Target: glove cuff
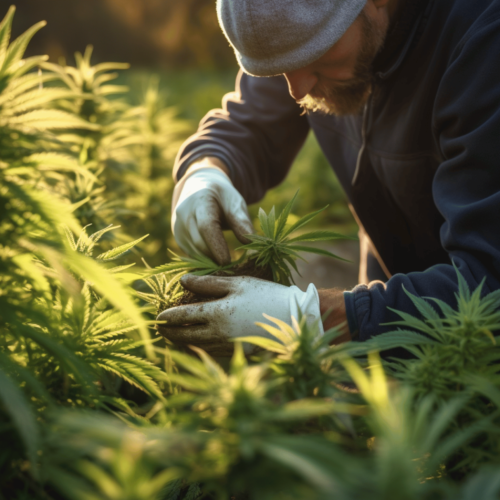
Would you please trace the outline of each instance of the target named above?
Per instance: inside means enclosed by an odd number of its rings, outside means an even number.
[[[320,310],[320,303],[318,291],[312,282],[304,293],[298,287],[294,286],[290,287],[291,295],[289,302],[291,316],[295,318],[298,322],[299,317],[299,313],[301,313],[303,317],[306,317],[306,321],[309,327],[317,330],[320,336],[324,336],[324,330]]]

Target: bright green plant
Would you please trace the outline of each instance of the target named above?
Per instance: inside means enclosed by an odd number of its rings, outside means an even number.
[[[404,362],[395,362],[391,364],[394,374],[400,379],[413,385],[421,395],[433,394],[446,400],[456,393],[457,387],[464,388],[471,385],[471,376],[480,377],[492,384],[500,384],[500,351],[497,347],[497,341],[492,332],[500,330],[500,291],[495,291],[483,297],[484,280],[472,294],[461,274],[457,270],[458,288],[456,309],[441,301],[431,298],[427,300],[414,296],[405,290],[422,319],[395,310],[402,320],[390,324],[399,327],[396,332],[382,336],[378,341],[381,348],[385,347],[385,342],[399,338],[398,343],[406,348],[415,358]],[[422,336],[416,337],[414,331],[419,332]],[[408,342],[411,338],[412,344]]]
[[[291,199],[277,217],[274,206],[268,215],[260,208],[259,215],[260,225],[264,235],[246,235],[252,242],[241,248],[255,252],[250,258],[254,258],[257,266],[271,268],[274,282],[290,285],[293,280],[291,273],[291,268],[298,272],[295,261],[302,258],[298,252],[313,253],[343,260],[331,252],[319,248],[301,245],[306,242],[315,242],[345,239],[354,239],[329,230],[319,230],[296,235],[297,231],[308,223],[317,215],[323,211],[326,207],[303,217],[290,225],[288,222],[291,210],[298,193]]]
[[[94,248],[99,241],[107,232],[119,229],[121,226],[113,226],[112,224],[88,236],[85,229],[89,226],[84,227],[79,236],[78,240],[75,239],[71,231],[67,230],[66,232],[70,246],[74,250],[87,256],[92,256]],[[100,254],[96,258],[97,261],[108,262],[113,261],[126,253],[136,246],[139,243],[150,235],[145,235],[138,239],[119,246]],[[122,266],[109,269],[113,272],[119,272],[125,269]],[[133,264],[125,267],[130,268]]]
[[[166,283],[158,288],[158,284],[147,283],[154,291],[152,295],[142,297],[150,302],[160,306],[161,310],[174,304],[179,296],[179,289],[177,283],[182,275],[189,273],[202,276],[217,273],[228,276],[243,274],[253,275],[255,268],[269,269],[275,282],[289,286],[293,280],[292,275],[292,268],[297,272],[296,259],[303,259],[299,252],[309,252],[345,260],[326,250],[309,246],[302,245],[303,242],[314,242],[345,239],[354,239],[329,230],[314,231],[296,235],[296,231],[303,227],[324,209],[315,212],[299,219],[293,223],[289,222],[290,213],[298,193],[296,193],[276,219],[274,206],[268,215],[261,208],[259,215],[264,236],[256,235],[246,235],[252,242],[240,248],[244,250],[240,258],[226,266],[219,266],[208,257],[203,255],[192,257],[181,257],[175,254],[171,262],[158,267],[152,270],[152,274],[163,275],[161,279]],[[161,297],[156,294],[168,289],[168,295]],[[175,299],[171,298],[174,293]]]
[[[338,361],[344,357],[345,345],[330,348],[330,344],[340,335],[339,329],[333,329],[321,334],[318,328],[308,325],[303,317],[299,322],[294,317],[291,326],[281,321],[265,315],[274,325],[263,323],[257,323],[271,335],[272,339],[261,337],[244,337],[239,340],[251,343],[277,355],[270,362],[271,370],[278,376],[283,378],[288,396],[291,400],[315,396],[328,397],[334,395],[336,392],[334,383],[342,382],[346,372],[342,369],[336,374],[335,364],[339,367]],[[336,378],[337,374],[341,378]]]
[[[105,263],[128,251],[137,241],[103,252],[97,262],[89,256],[98,237],[84,235],[76,243],[72,235],[82,232],[73,212],[79,207],[66,198],[63,186],[78,179],[96,182],[96,174],[87,168],[64,145],[62,137],[68,130],[97,131],[100,127],[67,110],[53,109],[60,100],[80,99],[82,95],[71,90],[45,87],[45,83],[56,81],[55,73],[30,71],[44,61],[44,57],[22,58],[29,39],[43,23],[34,27],[9,45],[10,29],[14,12],[12,7],[0,25],[0,140],[3,153],[0,168],[0,313],[0,441],[0,491],[8,498],[46,498],[39,476],[40,455],[47,411],[60,406],[99,408],[136,415],[137,406],[120,393],[127,384],[139,388],[150,398],[162,401],[163,371],[144,357],[144,349],[151,359],[158,360],[141,310],[132,298],[132,293],[122,285],[124,268],[106,269]],[[26,458],[31,465],[26,469]]]
[[[176,272],[184,274],[189,273],[200,276],[204,276],[218,272],[225,272],[232,275],[231,270],[235,266],[242,261],[242,259],[225,266],[221,266],[217,264],[208,257],[203,255],[199,255],[191,257],[180,256],[172,252],[173,257],[171,262],[158,267],[153,270],[154,273],[169,273]]]
[[[45,62],[42,67],[58,78],[53,85],[65,86],[55,88],[73,94],[72,98],[59,98],[54,106],[80,118],[84,122],[93,124],[95,129],[89,130],[82,127],[70,133],[60,134],[59,138],[70,153],[76,156],[80,165],[95,174],[95,179],[90,179],[77,175],[75,179],[67,179],[61,191],[73,203],[79,203],[76,215],[85,225],[92,224],[97,229],[102,229],[115,219],[118,212],[124,208],[118,197],[112,199],[105,195],[105,190],[110,187],[110,164],[120,169],[122,165],[129,165],[134,161],[131,149],[133,145],[139,144],[140,140],[134,132],[134,120],[126,116],[131,106],[116,97],[127,91],[126,87],[109,84],[118,75],[113,71],[128,68],[128,64],[112,63],[104,63],[91,66],[92,47],[88,46],[84,54],[75,53],[76,67]]]
[[[446,471],[441,464],[454,450],[478,434],[478,425],[450,433],[449,421],[460,412],[465,402],[460,396],[437,405],[431,396],[422,399],[416,408],[413,390],[390,385],[377,355],[370,355],[369,369],[365,370],[351,359],[345,357],[342,364],[359,390],[357,404],[316,397],[298,400],[276,399],[276,388],[283,384],[283,377],[276,376],[265,361],[249,367],[238,346],[228,374],[201,350],[199,360],[185,354],[173,353],[181,372],[170,376],[185,390],[169,400],[170,408],[175,410],[168,427],[117,424],[107,419],[68,413],[58,416],[47,450],[50,482],[70,499],[88,498],[81,493],[102,499],[115,498],[108,492],[115,491],[126,498],[134,492],[133,498],[264,498],[322,499],[327,498],[377,500],[440,498],[461,498],[461,491],[446,478]],[[352,437],[331,431],[321,434],[316,423],[318,418],[342,418],[351,414],[356,431]],[[464,492],[477,492],[486,487],[496,488],[491,470],[484,469],[482,487],[478,476],[466,484]],[[65,457],[69,455],[78,457],[69,463]]]
[[[149,226],[139,223],[132,211],[147,211],[150,201],[168,195],[171,181],[153,190],[169,163],[177,135],[172,109],[166,110],[153,84],[142,107],[114,101],[111,66],[90,66],[90,51],[77,60],[77,68],[48,66],[36,71],[45,58],[22,59],[25,47],[38,25],[9,45],[13,8],[0,25],[0,214],[0,500],[130,500],[273,499],[399,500],[496,498],[499,491],[500,381],[496,332],[500,325],[498,292],[482,297],[481,288],[471,293],[460,275],[456,307],[412,297],[420,318],[402,314],[396,330],[368,342],[330,346],[337,332],[321,333],[298,319],[291,327],[278,322],[265,328],[274,340],[245,339],[267,349],[246,361],[238,344],[229,370],[197,348],[189,354],[152,340],[144,315],[173,304],[183,294],[178,278],[187,272],[236,274],[247,262],[272,268],[277,281],[290,283],[290,270],[303,250],[326,254],[301,243],[337,239],[336,232],[298,233],[315,213],[295,222],[290,215],[293,199],[280,215],[260,213],[264,236],[253,236],[248,253],[229,267],[221,268],[207,258],[174,258],[173,262],[141,271],[130,271]],[[404,345],[414,358],[382,361],[370,352]],[[152,291],[133,291],[129,285],[141,276]],[[154,239],[169,238],[166,223],[157,227]],[[112,224],[125,222],[133,229],[131,238]],[[132,194],[138,198],[124,208],[118,202]],[[160,246],[155,243],[148,247],[147,261]],[[157,206],[154,219],[156,225],[162,214]]]
[[[231,275],[233,264],[225,266],[220,266],[213,262],[210,258],[201,255],[192,258],[179,256],[172,252],[173,257],[172,261],[168,263],[149,270],[142,278],[142,282],[146,285],[149,291],[145,291],[139,290],[137,293],[140,298],[152,305],[156,314],[176,304],[183,294],[184,290],[180,284],[180,278],[187,273],[203,276],[220,272]]]
[[[43,56],[35,56],[28,59],[23,59],[27,45],[33,36],[45,23],[41,22],[32,27],[10,44],[11,26],[15,10],[12,6],[0,24],[0,143],[3,152],[2,159],[19,158],[30,152],[40,151],[43,141],[54,142],[44,131],[57,129],[61,130],[78,129],[96,130],[98,126],[67,112],[48,108],[48,106],[61,99],[71,99],[77,96],[72,90],[54,88],[44,88],[44,83],[55,80],[57,76],[53,73],[43,74],[31,71],[47,59]],[[31,138],[35,138],[39,141],[35,143]]]
[[[167,105],[166,93],[159,91],[159,79],[151,76],[144,93],[140,97],[139,102],[126,113],[127,118],[134,126],[134,135],[140,144],[133,147],[134,161],[133,168],[123,169],[113,169],[112,188],[114,194],[124,200],[126,212],[121,218],[127,224],[127,231],[138,235],[146,232],[152,235],[142,247],[142,256],[155,267],[169,261],[169,250],[177,245],[171,233],[170,221],[171,203],[174,185],[171,170],[175,156],[182,143],[192,130],[192,125],[178,118],[176,108]]]
[[[432,396],[438,401],[447,401],[456,397],[457,393],[462,393],[467,402],[462,410],[449,425],[458,430],[476,421],[479,415],[487,416],[493,421],[498,421],[500,404],[500,349],[493,332],[500,330],[500,291],[483,295],[484,280],[473,293],[457,269],[458,291],[455,295],[457,303],[456,309],[437,299],[416,297],[404,290],[413,303],[420,318],[394,310],[402,319],[390,324],[398,327],[396,331],[380,335],[365,346],[384,350],[396,347],[403,347],[412,354],[409,360],[392,359],[385,362],[390,374],[414,389],[417,397],[422,398]],[[476,438],[475,442],[458,451],[449,466],[462,476],[468,469],[475,469],[495,455],[500,448],[500,437],[486,432]]]

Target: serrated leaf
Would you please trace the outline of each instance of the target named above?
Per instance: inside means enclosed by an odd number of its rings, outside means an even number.
[[[427,323],[405,312],[396,310],[392,308],[388,307],[389,310],[395,313],[402,318],[402,321],[398,321],[382,324],[385,326],[403,326],[407,328],[412,328],[423,332],[429,335],[434,338],[437,338],[437,333],[434,328],[430,327]]]
[[[5,59],[7,48],[9,44],[10,40],[12,22],[16,8],[14,5],[11,5],[7,13],[0,24],[0,67],[2,66]]]
[[[279,343],[270,339],[264,337],[253,336],[241,337],[229,339],[233,342],[246,342],[255,345],[271,352],[274,352],[280,354],[286,354],[287,350]],[[260,323],[256,323],[257,325],[262,326]]]
[[[76,250],[77,246],[74,236],[70,229],[66,226],[63,226],[64,230],[71,248],[73,249],[71,250]]]
[[[396,330],[398,331],[389,332],[378,335],[361,344],[358,346],[363,352],[378,351],[382,351],[400,347],[404,348],[411,345],[431,345],[437,342],[425,336],[409,330]]]
[[[276,219],[275,214],[275,207],[273,206],[267,218],[268,229],[270,234],[268,236],[274,240],[275,236],[275,223]]]
[[[109,224],[108,226],[94,233],[89,236],[90,241],[91,241],[95,244],[101,239],[104,234],[110,231],[115,230],[120,228],[122,226],[113,226],[113,224]]]
[[[11,100],[4,107],[4,113],[20,115],[19,114],[39,108],[41,108],[58,100],[65,99],[76,99],[81,95],[70,90],[57,88],[43,88],[26,92]]]
[[[309,222],[320,213],[324,211],[328,206],[325,206],[325,207],[301,218],[291,226],[284,232],[283,237],[285,237],[289,235]]]
[[[107,62],[105,63],[100,63],[94,66],[93,68],[94,74],[103,73],[101,72],[110,71],[123,70],[128,69],[130,68],[130,64],[126,63]]]
[[[126,265],[118,266],[108,269],[108,271],[114,274],[119,273],[136,265],[135,263],[134,263]]]
[[[292,199],[288,202],[280,214],[277,221],[275,236],[275,240],[280,240],[281,236],[288,220],[289,215],[292,207],[298,195],[299,191],[298,189]]]
[[[407,291],[404,285],[402,285],[403,290],[410,299],[415,307],[418,311],[423,317],[425,319],[429,321],[436,322],[442,321],[439,315],[425,300],[414,295]]]
[[[64,129],[76,129],[99,130],[100,125],[92,124],[74,115],[64,111],[58,110],[35,110],[17,116],[5,118],[0,117],[0,124],[9,126],[13,128],[23,129],[24,128],[39,130]]]
[[[35,56],[29,57],[20,61],[13,67],[11,67],[11,72],[9,76],[10,82],[17,82],[17,80],[24,76],[28,73],[32,71],[36,67],[40,67],[40,65],[48,59],[48,55],[42,56]],[[41,87],[43,86],[43,79],[37,74],[38,80],[38,86]],[[20,93],[18,91],[18,96]]]
[[[294,340],[296,336],[292,335],[287,329],[280,329],[270,325],[266,323],[256,322],[255,324],[263,329],[267,332],[273,337],[281,342],[281,344],[285,346],[289,344]],[[273,322],[275,323],[274,318],[266,318]]]
[[[149,234],[130,242],[122,245],[99,255],[96,259],[106,262],[114,260],[122,255],[131,249],[144,239],[149,236]]]
[[[259,218],[261,228],[267,238],[272,238],[272,235],[269,226],[268,222],[268,218],[265,212],[262,208],[261,209],[260,207],[258,216]]]
[[[39,171],[57,171],[72,172],[80,175],[85,178],[94,182],[98,182],[97,178],[91,171],[77,163],[72,157],[56,153],[39,153],[23,158],[23,163],[28,164],[34,164]]]
[[[2,76],[9,72],[11,66],[21,60],[29,42],[36,32],[46,25],[46,21],[40,21],[31,27],[10,44],[6,51],[4,59],[0,69],[0,76]]]

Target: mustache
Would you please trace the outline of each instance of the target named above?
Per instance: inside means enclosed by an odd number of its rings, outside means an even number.
[[[318,82],[308,95],[296,102],[303,108],[305,113],[309,111],[318,111],[327,114],[331,114],[339,116],[358,113],[362,108],[372,88],[372,76],[368,75],[364,77],[356,77],[345,81],[331,82]]]

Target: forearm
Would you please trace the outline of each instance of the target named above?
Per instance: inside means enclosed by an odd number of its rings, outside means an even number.
[[[323,318],[326,314],[326,317],[323,322],[324,331],[326,331],[337,326],[342,334],[333,341],[334,344],[339,344],[351,340],[350,332],[347,323],[346,309],[342,290],[336,289],[319,289],[318,291],[320,302],[320,312]]]

